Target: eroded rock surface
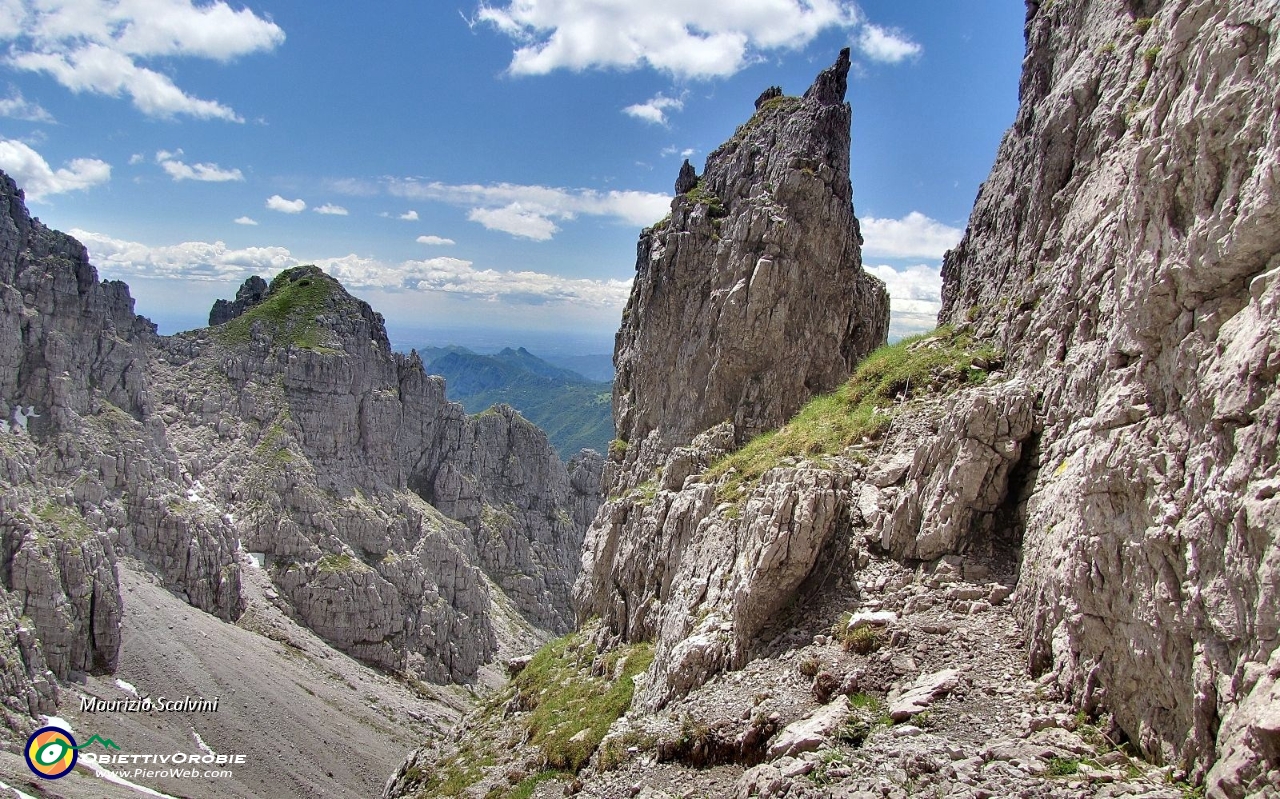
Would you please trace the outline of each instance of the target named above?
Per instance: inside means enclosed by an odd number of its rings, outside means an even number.
[[[849,176],[849,107],[844,98],[849,61],[847,51],[800,98],[769,94],[731,140],[712,153],[698,182],[683,168],[670,218],[641,234],[636,281],[617,340],[614,414],[621,445],[605,480],[612,494],[590,528],[577,593],[579,617],[602,616],[613,633],[627,640],[656,640],[655,677],[645,690],[645,702],[658,705],[745,661],[751,639],[811,573],[823,548],[848,517],[850,480],[829,470],[808,467],[767,476],[756,493],[733,512],[699,476],[716,458],[737,447],[746,437],[781,424],[815,393],[833,388],[847,377],[853,364],[886,338],[888,311],[884,285],[863,272]]]
[[[1279,79],[1277,4],[1262,1],[1030,3],[1020,110],[974,209],[964,241],[945,258],[942,321],[972,326],[1002,344],[1011,369],[1039,390],[1037,473],[1026,498],[1023,570],[1016,597],[1037,671],[1049,671],[1081,708],[1110,707],[1124,731],[1147,755],[1203,777],[1215,760],[1231,754],[1233,778],[1214,776],[1209,785],[1230,797],[1268,789],[1280,766],[1242,716],[1280,640],[1280,563],[1277,437],[1280,426],[1280,315],[1280,142],[1273,97]]]
[[[692,169],[682,170],[670,218],[642,232],[638,248],[636,278],[617,338],[614,417],[618,438],[629,443],[627,462],[638,460],[645,449],[670,450],[720,422],[731,421],[738,440],[782,424],[813,394],[836,387],[859,359],[885,340],[889,305],[883,284],[861,270],[861,237],[853,209],[849,174],[851,109],[844,99],[849,61],[847,52],[801,97],[772,97],[728,141],[709,155],[702,176],[693,184]]]

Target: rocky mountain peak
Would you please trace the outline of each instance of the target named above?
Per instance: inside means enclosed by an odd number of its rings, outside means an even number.
[[[235,301],[217,300],[210,313],[211,326],[226,325],[223,336],[231,341],[262,340],[277,345],[289,345],[312,350],[338,349],[352,353],[366,350],[371,343],[385,353],[391,350],[383,317],[363,301],[352,296],[341,283],[315,265],[303,265],[280,272],[268,286],[261,277],[251,276],[238,290]]]
[[[782,424],[813,394],[836,387],[859,359],[886,340],[889,301],[882,283],[862,272],[859,227],[852,208],[849,160],[851,111],[844,99],[849,61],[846,50],[801,98],[766,91],[753,116],[723,145],[709,155],[700,180],[689,163],[682,165],[670,218],[643,232],[638,246],[637,275],[616,342],[614,411],[619,440],[642,445],[627,450],[632,461],[646,451],[668,451],[720,422],[731,421],[737,440]]]
[[[806,93],[804,98],[825,105],[836,105],[843,104],[847,90],[847,78],[851,64],[849,48],[845,48],[840,51],[837,62],[819,74],[814,83]]]

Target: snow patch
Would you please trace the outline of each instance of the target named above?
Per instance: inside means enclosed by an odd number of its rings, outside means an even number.
[[[36,799],[32,795],[28,794],[1,781],[0,782],[0,790],[5,790],[12,791],[16,798],[17,799]]]
[[[139,694],[135,686],[128,682],[122,679],[116,678],[114,682],[119,688],[135,697],[139,697]]]
[[[194,727],[190,727],[191,733],[198,747],[206,754],[215,756],[218,754],[206,744]]]

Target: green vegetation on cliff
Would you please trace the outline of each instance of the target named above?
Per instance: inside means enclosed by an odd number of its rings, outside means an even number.
[[[787,457],[831,455],[865,439],[875,438],[890,426],[898,404],[910,399],[986,380],[986,367],[999,360],[999,354],[989,345],[975,341],[969,334],[942,327],[928,334],[918,335],[875,350],[859,365],[849,380],[835,391],[813,398],[782,428],[762,434],[712,465],[706,475],[714,479],[729,475],[720,493],[727,498],[736,498],[745,488]]]
[[[488,799],[516,799],[529,796],[539,782],[579,771],[588,763],[612,724],[630,708],[635,688],[634,678],[648,669],[654,659],[651,645],[644,643],[622,646],[601,654],[584,633],[579,631],[546,644],[505,688],[496,694],[465,724],[470,733],[461,741],[456,751],[429,767],[414,768],[406,776],[414,785],[412,795],[423,799],[461,796],[466,788],[491,781],[497,783],[483,794]],[[524,775],[514,786],[506,779],[513,764],[506,762],[516,750],[530,747],[539,753],[540,771]]]
[[[337,352],[326,345],[325,332],[317,318],[329,310],[339,284],[316,268],[303,266],[285,271],[272,280],[265,300],[216,329],[218,337],[225,343],[240,344],[250,342],[253,325],[259,321],[276,344],[320,352]]]

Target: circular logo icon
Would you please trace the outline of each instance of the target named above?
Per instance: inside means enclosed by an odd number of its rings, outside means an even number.
[[[25,751],[25,758],[28,766],[37,776],[47,779],[57,779],[64,776],[73,769],[78,759],[75,740],[69,732],[57,727],[47,726],[38,729],[29,737]]]

